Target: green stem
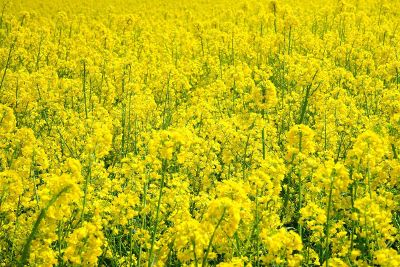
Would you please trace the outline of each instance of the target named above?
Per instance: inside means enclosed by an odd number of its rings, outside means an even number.
[[[82,207],[82,211],[81,215],[80,222],[83,221],[84,217],[84,213],[86,205],[87,199],[87,193],[90,177],[91,179],[91,164],[92,166],[91,153],[89,156],[89,161],[88,172],[86,176],[85,177],[84,194],[83,202]]]
[[[161,207],[162,191],[164,186],[165,178],[166,164],[166,160],[163,160],[162,165],[162,174],[159,194],[156,212],[156,216],[155,221],[153,228],[151,240],[151,247],[149,252],[149,256],[148,267],[151,267],[153,264],[153,253],[155,241],[156,234],[158,226],[159,221],[160,205]]]
[[[65,187],[52,197],[46,206],[46,207],[41,210],[38,217],[35,222],[30,234],[23,248],[20,261],[19,266],[24,266],[26,265],[29,258],[31,244],[35,237],[39,229],[40,224],[41,222],[45,217],[47,211],[57,200],[60,196],[68,190],[71,186],[70,185]]]
[[[144,183],[143,196],[143,206],[142,210],[146,208],[146,204],[147,188],[147,182]],[[140,267],[141,263],[142,245],[141,243],[139,246],[139,248],[138,263],[138,267]],[[146,224],[146,216],[144,215],[142,216],[141,229],[144,229]]]
[[[208,266],[207,265],[207,261],[208,255],[210,251],[215,234],[225,215],[226,209],[224,209],[222,214],[213,232],[209,242],[208,245],[207,249],[203,258],[202,265],[202,267]]]
[[[265,128],[263,128],[262,131],[262,155],[264,161],[266,156],[265,141]]]
[[[192,239],[193,250],[195,265],[195,267],[198,267],[198,262],[196,253],[196,249],[195,240]]]
[[[5,67],[3,73],[2,78],[0,84],[0,92],[1,92],[6,75],[7,71],[8,70],[11,59],[11,57],[14,47],[15,47],[16,39],[14,39],[14,40],[10,46],[8,55]]]
[[[87,103],[86,88],[86,63],[87,62],[83,61],[83,86],[82,84],[83,88],[82,87],[83,91],[84,99],[85,115],[86,120],[88,117]]]
[[[329,245],[329,240],[330,222],[330,215],[332,199],[333,183],[333,178],[331,178],[331,182],[330,187],[328,200],[327,215],[326,229],[325,244],[325,250],[324,257],[326,258],[325,263],[326,263],[326,267],[328,267],[329,255],[328,257]]]
[[[396,148],[395,144],[391,144],[391,146],[393,154],[394,159],[397,159],[398,157]]]
[[[311,93],[311,89],[313,84],[314,79],[315,80],[317,73],[318,75],[318,70],[317,70],[314,75],[310,83],[306,88],[306,91],[305,96],[303,100],[300,112],[300,115],[298,124],[302,124],[304,120],[307,109],[307,107],[309,99]]]

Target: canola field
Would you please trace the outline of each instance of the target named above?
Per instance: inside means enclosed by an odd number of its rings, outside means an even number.
[[[394,0],[261,0],[164,0],[84,0],[0,0],[0,266],[216,266],[220,267],[299,266],[400,266],[400,1]]]

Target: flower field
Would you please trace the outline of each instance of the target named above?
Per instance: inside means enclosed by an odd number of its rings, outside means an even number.
[[[46,0],[42,1],[0,0],[0,266],[221,266],[400,266],[400,1],[394,0],[262,0],[168,0],[164,1],[148,0]]]

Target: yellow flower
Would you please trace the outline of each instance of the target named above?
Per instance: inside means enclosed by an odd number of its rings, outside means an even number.
[[[16,120],[12,109],[2,104],[0,104],[0,136],[3,134],[10,132],[12,132],[15,128],[16,124]]]
[[[388,248],[383,248],[385,249],[381,249],[374,252],[374,263],[380,266],[399,266],[400,262],[400,256],[394,249]]]
[[[211,228],[217,228],[218,225],[222,232],[229,236],[231,236],[235,233],[239,226],[240,219],[240,206],[236,202],[231,199],[227,197],[220,197],[210,202],[205,217]]]
[[[64,260],[73,264],[84,266],[93,266],[97,265],[98,258],[102,252],[102,247],[104,244],[104,237],[100,227],[92,223],[84,222],[80,228],[75,229],[71,235],[67,239],[67,247],[64,252]]]
[[[312,129],[305,125],[296,125],[292,127],[289,131],[287,135],[287,159],[290,160],[294,157],[300,153],[306,155],[314,153],[315,151],[314,133]]]

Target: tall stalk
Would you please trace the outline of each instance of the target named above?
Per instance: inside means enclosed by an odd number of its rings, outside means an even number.
[[[162,162],[162,171],[161,178],[159,195],[157,204],[156,215],[152,233],[151,240],[151,245],[149,253],[149,256],[148,267],[151,267],[153,264],[153,253],[156,235],[158,227],[159,220],[159,216],[161,204],[161,202],[163,191],[164,184],[165,180],[166,166],[167,163],[165,159]]]

